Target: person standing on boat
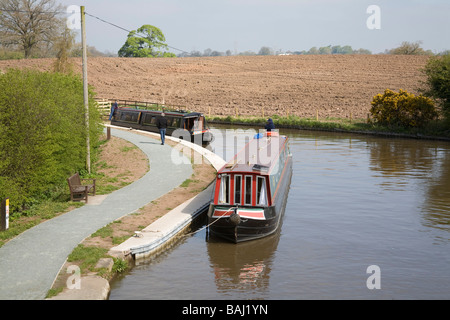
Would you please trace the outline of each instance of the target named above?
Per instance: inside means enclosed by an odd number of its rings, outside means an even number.
[[[159,129],[161,140],[161,145],[164,145],[165,141],[165,136],[167,125],[167,118],[165,117],[165,113],[163,112],[157,119],[156,124],[158,129]]]
[[[271,132],[274,128],[275,130],[275,126],[272,119],[270,118],[269,117],[265,126],[265,130],[266,128],[267,132]]]

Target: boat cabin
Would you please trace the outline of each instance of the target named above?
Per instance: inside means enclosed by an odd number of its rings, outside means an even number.
[[[215,188],[214,201],[214,205],[226,205],[244,207],[269,207],[273,205],[277,196],[279,182],[283,172],[289,153],[287,142],[288,138],[284,136],[280,136],[277,132],[269,132],[264,135],[258,134],[255,139],[251,140],[234,158],[218,171]]]
[[[203,114],[197,112],[171,111],[164,111],[167,122],[167,135],[172,135],[178,129],[184,130],[190,138],[192,142],[197,142],[197,140],[203,143],[208,143],[212,141],[212,134],[207,126],[205,118]],[[116,111],[111,121],[111,124],[121,126],[147,131],[156,132],[160,132],[156,126],[157,118],[161,115],[162,111],[152,110],[142,110],[123,107],[119,107]]]

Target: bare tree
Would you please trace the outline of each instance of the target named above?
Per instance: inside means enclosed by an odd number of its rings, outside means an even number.
[[[62,6],[56,4],[54,0],[0,0],[0,34],[1,44],[5,46],[18,46],[24,53],[26,59],[30,57],[34,48],[43,43],[49,43],[53,41],[60,31],[61,21],[59,17],[63,10]]]
[[[433,55],[433,53],[429,50],[426,51],[422,48],[421,47],[422,41],[419,41],[411,43],[406,41],[402,42],[402,43],[400,47],[392,49],[388,52],[391,54],[398,55]]]
[[[74,45],[75,41],[75,36],[74,32],[66,27],[58,39],[57,38],[54,44],[54,48],[56,51],[56,60],[54,64],[54,68],[55,72],[68,73],[72,72],[73,66],[69,60],[70,53]]]

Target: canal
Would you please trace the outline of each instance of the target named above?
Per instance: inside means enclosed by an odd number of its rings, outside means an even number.
[[[282,226],[278,233],[267,238],[237,245],[208,238],[207,231],[200,222],[196,234],[185,237],[165,253],[149,261],[141,262],[112,283],[110,299],[225,299],[229,300],[258,299],[450,299],[450,142],[385,138],[363,135],[287,130],[279,130],[290,137],[290,149],[293,156],[293,174]],[[256,132],[252,129],[215,126],[216,138],[210,148],[228,160]]]

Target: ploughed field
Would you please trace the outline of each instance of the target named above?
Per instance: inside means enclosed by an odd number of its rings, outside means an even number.
[[[421,71],[429,57],[419,56],[372,55],[304,55],[302,56],[245,56],[182,58],[88,58],[88,82],[94,87],[98,97],[112,99],[124,99],[162,103],[169,105],[182,105],[191,110],[213,115],[242,115],[246,116],[295,115],[302,117],[315,117],[317,112],[320,118],[330,117],[341,118],[366,118],[371,106],[372,97],[388,88],[396,91],[403,89],[416,94],[425,78]],[[44,70],[52,70],[53,59],[32,59],[0,61],[0,71],[12,67],[28,67]],[[75,67],[75,71],[81,75],[81,58],[71,60]]]

